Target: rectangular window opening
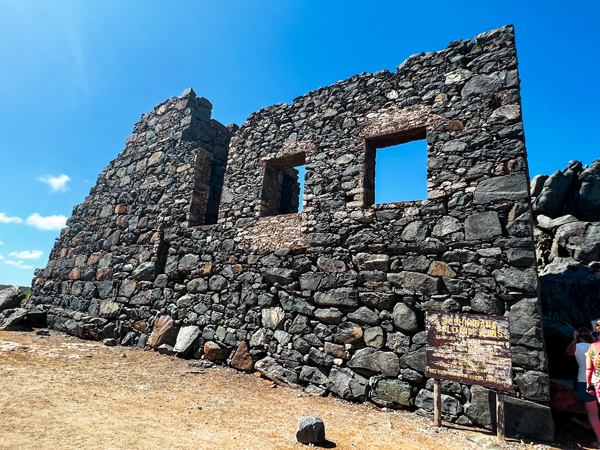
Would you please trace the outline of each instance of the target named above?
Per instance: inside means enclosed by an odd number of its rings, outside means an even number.
[[[290,158],[267,162],[265,167],[263,183],[261,195],[261,217],[297,213],[302,211],[302,207],[304,191],[305,170],[304,159],[304,153]]]
[[[365,206],[380,204],[410,201],[427,200],[427,145],[425,128],[418,128],[401,133],[374,138],[366,140],[366,163],[364,184],[365,190]]]
[[[196,156],[193,185],[193,190],[190,198],[190,202],[188,220],[190,226],[211,225],[217,223],[220,203],[220,199],[223,186],[226,161],[222,158],[216,158],[209,152],[199,147]]]

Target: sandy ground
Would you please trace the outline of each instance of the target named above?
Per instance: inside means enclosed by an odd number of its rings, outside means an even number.
[[[0,449],[301,449],[308,446],[296,443],[295,434],[298,419],[305,415],[316,415],[325,421],[328,444],[325,448],[350,449],[434,449],[438,450],[495,448],[514,449],[548,449],[553,447],[512,442],[498,444],[489,432],[447,424],[438,430],[429,419],[405,411],[383,411],[369,404],[354,404],[334,398],[323,398],[290,388],[274,387],[272,383],[253,374],[244,374],[225,367],[204,368],[196,361],[164,356],[154,352],[122,347],[107,347],[98,342],[84,341],[54,332],[48,337],[41,337],[32,332],[0,332]]]

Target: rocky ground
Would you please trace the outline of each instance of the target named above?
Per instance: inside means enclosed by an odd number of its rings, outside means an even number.
[[[431,420],[406,411],[385,411],[368,404],[354,404],[335,398],[323,398],[292,389],[279,387],[264,379],[200,361],[170,357],[137,348],[108,347],[99,342],[84,341],[52,331],[41,330],[50,336],[37,335],[33,332],[0,332],[0,449],[44,448],[61,449],[89,448],[116,449],[198,448],[203,449],[297,449],[303,446],[295,442],[296,423],[301,416],[313,414],[324,420],[329,444],[323,448],[354,449],[473,449],[486,448],[547,450],[558,447],[512,441],[497,443],[491,432],[449,424],[439,429],[434,427]],[[574,444],[557,448],[578,448]]]

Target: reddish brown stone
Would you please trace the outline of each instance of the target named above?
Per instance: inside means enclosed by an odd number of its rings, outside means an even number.
[[[212,341],[207,341],[204,346],[204,352],[209,360],[213,361],[216,360],[222,360],[227,358],[229,354],[229,350],[225,348],[221,348],[218,344]]]
[[[573,384],[569,381],[559,380],[555,379],[550,382],[550,390],[551,406],[555,409],[583,415],[587,413],[585,405],[573,388]]]
[[[456,273],[451,267],[446,264],[442,262],[437,261],[433,261],[430,265],[428,271],[428,275],[436,276],[440,276],[452,278],[456,277]]]
[[[344,346],[335,344],[330,342],[325,342],[324,348],[325,352],[333,356],[338,358],[347,359],[347,353]]]
[[[115,213],[117,214],[121,214],[125,213],[127,208],[126,207],[125,205],[119,205],[121,204],[117,205],[116,205],[115,209]]]
[[[212,263],[209,262],[205,264],[204,265],[201,269],[201,273],[205,275],[207,275],[211,273],[212,271]]]
[[[455,119],[450,122],[447,128],[448,130],[453,131],[460,131],[464,129],[464,126],[461,120]]]
[[[154,324],[154,328],[149,338],[148,343],[151,347],[156,348],[160,346],[164,341],[167,335],[173,327],[173,320],[170,316],[163,315],[156,319]]]
[[[73,268],[70,272],[68,276],[69,279],[72,280],[78,280],[80,277],[80,270],[77,268]]]
[[[108,280],[112,279],[112,272],[108,269],[98,269],[96,273],[96,280],[100,281],[104,280]]]
[[[96,263],[100,258],[101,254],[100,252],[95,252],[90,255],[87,261],[88,266],[89,265],[92,265]]]
[[[115,222],[118,228],[122,230],[127,228],[129,225],[129,223],[124,215],[119,215],[116,220]]]
[[[252,358],[248,350],[248,346],[246,342],[242,342],[238,347],[235,353],[231,362],[231,365],[237,369],[249,372],[254,369],[254,363]]]
[[[134,322],[133,327],[134,328],[137,330],[143,332],[141,333],[145,333],[147,328],[147,324],[145,320],[142,320]]]

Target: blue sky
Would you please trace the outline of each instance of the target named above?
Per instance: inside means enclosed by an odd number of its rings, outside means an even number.
[[[515,1],[493,2],[311,1],[128,1],[0,0],[0,284],[30,285],[34,267],[44,267],[60,227],[75,205],[82,202],[105,165],[119,154],[137,119],[157,104],[190,86],[213,103],[213,117],[221,122],[242,124],[249,113],[269,105],[293,100],[297,96],[361,72],[392,70],[411,54],[444,49],[452,40],[472,38],[476,34],[510,23],[515,24],[520,68],[524,122],[531,174],[550,173],[565,167],[571,158],[589,164],[600,155],[597,133],[599,120],[598,91],[600,84],[600,7],[597,1],[547,2]]]

